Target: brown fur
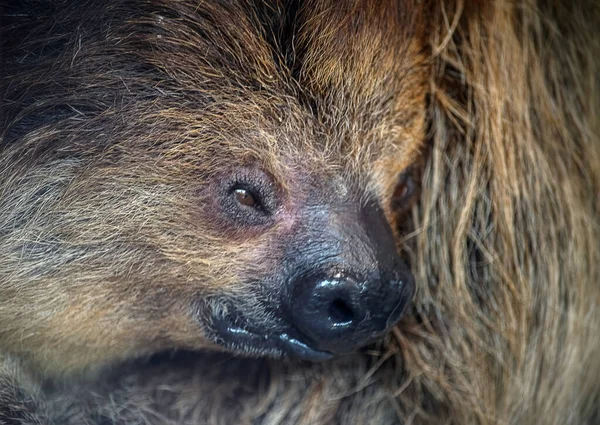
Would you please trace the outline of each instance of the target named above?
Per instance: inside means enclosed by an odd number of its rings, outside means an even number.
[[[3,373],[30,395],[39,395],[38,420],[66,424],[96,423],[137,424],[257,423],[268,424],[596,424],[600,402],[600,226],[600,132],[598,83],[599,11],[594,2],[394,2],[302,2],[294,24],[286,21],[283,4],[264,5],[256,17],[246,3],[153,2],[142,3],[155,14],[99,2],[57,12],[55,20],[43,19],[23,42],[5,41],[4,92],[0,187],[0,341],[6,360]],[[204,298],[226,292],[251,297],[251,288],[237,283],[245,276],[264,273],[278,260],[265,254],[273,244],[272,234],[238,234],[213,218],[206,179],[227,169],[233,158],[240,163],[259,162],[295,193],[289,202],[304,202],[309,196],[297,184],[306,174],[322,180],[353,179],[353,196],[378,198],[397,227],[399,244],[411,262],[418,288],[413,308],[384,345],[320,365],[244,359],[216,353],[189,317],[188,302],[200,292]],[[424,162],[421,196],[408,224],[390,207],[397,175],[421,157]],[[207,352],[143,365],[119,362],[172,347]],[[72,374],[112,364],[114,375],[74,380]],[[28,374],[54,378],[41,387]],[[5,34],[21,34],[14,18]]]

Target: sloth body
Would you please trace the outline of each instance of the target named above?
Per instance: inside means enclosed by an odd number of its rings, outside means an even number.
[[[99,1],[7,1],[3,11],[0,138],[0,424],[113,425],[162,424],[506,424],[591,425],[600,421],[600,283],[599,213],[600,167],[598,72],[598,8],[591,1],[570,5],[559,2],[307,1]]]

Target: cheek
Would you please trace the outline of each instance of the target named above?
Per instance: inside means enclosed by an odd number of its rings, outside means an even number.
[[[239,245],[239,250],[236,255],[231,257],[236,276],[236,281],[242,283],[239,287],[243,286],[243,282],[263,280],[270,277],[280,269],[284,259],[284,254],[286,250],[286,242],[288,238],[278,226],[259,236],[246,241]]]
[[[54,298],[52,306],[38,306],[29,319],[34,330],[13,343],[16,349],[29,352],[32,356],[31,361],[41,369],[45,369],[54,375],[82,370],[132,356],[158,351],[174,346],[199,346],[209,345],[192,319],[177,303],[165,304],[160,308],[151,308],[147,297],[121,293],[118,297],[112,290],[98,288],[93,293],[72,287],[68,297]],[[178,295],[170,297],[179,299]]]
[[[271,274],[280,267],[286,247],[286,243],[293,238],[298,224],[299,212],[306,201],[306,194],[295,191],[292,196],[280,196],[278,204],[265,224],[249,225],[232,221],[222,210],[221,199],[218,195],[218,178],[214,184],[197,191],[194,197],[195,201],[186,206],[188,216],[184,221],[188,227],[188,231],[193,237],[190,242],[194,245],[202,247],[203,255],[197,257],[205,258],[211,267],[210,277],[227,276],[227,290],[236,290],[237,283],[260,279]],[[181,255],[192,250],[193,245],[178,250]],[[216,288],[224,286],[215,282],[210,285]],[[192,258],[188,261],[197,261]],[[291,177],[284,180],[290,181]]]

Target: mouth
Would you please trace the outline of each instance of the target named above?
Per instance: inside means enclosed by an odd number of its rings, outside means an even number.
[[[261,333],[251,330],[248,327],[236,325],[234,321],[226,317],[224,318],[216,318],[212,321],[213,341],[219,345],[235,352],[251,356],[265,356],[279,358],[284,358],[288,357],[302,360],[317,361],[322,361],[330,359],[337,355],[327,351],[318,350],[301,341],[301,336],[297,335],[298,332],[291,329],[285,332],[275,333]]]

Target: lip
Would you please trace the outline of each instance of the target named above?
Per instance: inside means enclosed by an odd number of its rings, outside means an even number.
[[[213,330],[215,333],[215,339],[218,344],[239,353],[244,353],[250,355],[265,355],[273,357],[287,357],[312,361],[322,361],[330,359],[336,356],[334,353],[315,349],[303,342],[290,331],[286,332],[266,334],[264,335],[242,327],[232,325],[228,318],[216,319],[213,322]]]

